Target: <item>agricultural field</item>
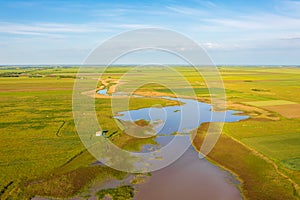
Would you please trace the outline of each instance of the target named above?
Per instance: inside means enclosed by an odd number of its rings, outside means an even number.
[[[111,179],[123,179],[128,174],[103,166],[90,165],[97,160],[90,155],[81,142],[75,128],[72,112],[72,96],[73,86],[78,67],[0,67],[0,100],[1,104],[0,141],[1,146],[0,155],[0,199],[27,199],[37,196],[61,198],[71,197],[78,194],[96,180],[104,182]],[[209,160],[237,175],[242,183],[241,188],[245,199],[299,199],[300,171],[300,68],[294,67],[240,67],[218,66],[224,83],[227,99],[227,108],[244,112],[251,118],[233,123],[225,123],[222,136],[213,150],[208,156]],[[138,149],[143,145],[154,141],[150,139],[139,139],[123,134],[112,119],[110,98],[95,97],[95,105],[99,122],[103,128],[117,133],[112,138],[117,145],[128,150]],[[172,91],[165,87],[154,84],[148,84],[138,89],[135,93],[148,96],[147,98],[131,98],[130,103],[130,108],[135,109],[147,107],[158,104],[163,106],[179,104],[170,100],[154,98],[150,96],[172,95]],[[203,79],[190,67],[173,66],[175,70],[182,74],[190,82],[198,99],[204,102],[210,102],[210,95]],[[112,67],[103,71],[102,80],[113,80],[106,83],[108,87],[113,87],[114,81],[118,79],[132,67]],[[170,77],[162,68],[158,78],[168,78],[176,90],[183,96],[190,96],[189,90],[176,84],[176,77]],[[113,190],[100,191],[96,194],[102,197],[105,192],[110,193],[116,191],[127,197],[132,197],[132,188],[124,186]],[[199,128],[194,143],[198,150],[207,125],[203,124]],[[87,67],[83,70],[87,76],[93,72],[93,67]],[[105,83],[100,81],[98,86],[100,87]]]

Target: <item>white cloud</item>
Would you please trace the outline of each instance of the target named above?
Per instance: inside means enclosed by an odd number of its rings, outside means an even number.
[[[241,45],[234,43],[225,43],[209,42],[205,42],[200,44],[202,45],[202,46],[207,49],[216,50],[236,50],[242,48]]]
[[[69,24],[49,23],[41,23],[27,24],[13,23],[1,22],[0,25],[0,32],[4,33],[21,34],[36,35],[40,35],[60,33],[84,33],[89,32],[100,31],[99,26],[98,29],[96,25],[75,24]]]
[[[151,25],[139,24],[120,24],[118,25],[114,25],[114,27],[116,27],[124,29],[137,29],[144,28],[155,27]]]
[[[207,12],[202,10],[188,7],[180,6],[167,6],[168,7],[165,7],[171,11],[181,14],[188,15],[202,15],[207,14]]]
[[[221,27],[219,28],[227,28],[233,30],[231,31],[235,31],[230,28],[234,28],[246,30],[271,30],[299,30],[300,28],[300,19],[279,15],[264,13],[257,13],[254,15],[246,15],[238,17],[232,18],[213,18],[203,19],[203,21],[209,22],[212,26],[217,25]]]
[[[118,29],[124,30],[142,28],[150,27],[150,25],[138,24],[121,24],[123,23],[117,24],[97,23],[75,24],[50,23],[42,23],[26,24],[14,23],[0,22],[0,33],[14,34],[21,35],[46,36],[59,37],[66,37],[71,34],[97,33],[102,32],[109,32]]]

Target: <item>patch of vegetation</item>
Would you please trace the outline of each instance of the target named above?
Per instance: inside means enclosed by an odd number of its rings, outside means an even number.
[[[4,73],[0,73],[0,77],[19,77],[21,73],[22,75],[22,72],[21,72],[8,72]]]
[[[135,121],[134,123],[137,125],[142,127],[147,126],[149,125],[149,121],[142,119]]]
[[[280,163],[289,169],[296,170],[296,171],[300,171],[300,158],[298,157],[296,158],[292,158],[280,161],[282,162]]]
[[[253,90],[251,91],[262,92],[270,92],[270,90],[260,89],[254,88],[250,90]]]
[[[128,185],[124,185],[116,188],[111,188],[98,191],[97,194],[100,199],[102,199],[107,195],[108,195],[114,200],[129,200],[133,198],[134,196],[134,188],[132,186]]]
[[[32,197],[36,195],[43,196],[58,197],[62,198],[71,197],[76,194],[95,179],[97,178],[103,181],[108,180],[114,178],[120,179],[125,177],[126,173],[115,170],[105,166],[91,166],[89,167],[79,168],[75,170],[61,174],[53,176],[47,177],[44,179],[35,180],[25,183],[24,191],[27,195]]]

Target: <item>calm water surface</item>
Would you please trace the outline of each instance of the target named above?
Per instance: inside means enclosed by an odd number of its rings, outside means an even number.
[[[176,161],[170,165],[162,169],[152,173],[145,183],[135,186],[138,192],[135,196],[135,199],[144,200],[180,200],[184,199],[191,200],[197,199],[212,200],[241,200],[242,196],[238,188],[235,186],[239,184],[235,176],[223,170],[204,159],[200,159],[197,153],[191,145],[186,152]],[[212,106],[192,99],[161,97],[167,99],[180,101],[184,105],[176,106],[169,106],[161,108],[155,107],[120,112],[115,118],[124,121],[135,121],[143,119],[149,121],[158,136],[155,139],[158,145],[144,145],[143,152],[150,152],[168,144],[173,138],[175,133],[181,134],[189,141],[191,136],[185,135],[205,122],[234,122],[248,118],[248,116],[241,116],[237,111],[229,110],[222,112],[218,112],[212,111]]]

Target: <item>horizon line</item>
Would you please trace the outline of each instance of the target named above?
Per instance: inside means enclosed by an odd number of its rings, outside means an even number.
[[[111,67],[116,66],[138,66],[142,64],[116,64],[112,65],[98,64],[0,64],[0,67],[77,67],[82,66],[80,67],[87,66],[106,66]],[[286,67],[300,67],[300,64],[216,64],[212,66],[216,66],[218,67],[225,66],[259,66],[263,67],[265,66],[272,67],[270,66],[279,67],[283,66]],[[191,66],[193,65],[183,64],[165,64],[161,65],[157,64],[148,64],[143,66],[162,66],[166,65],[171,66]],[[204,66],[206,65],[202,65],[200,66]]]

